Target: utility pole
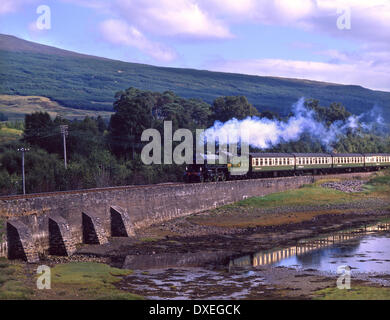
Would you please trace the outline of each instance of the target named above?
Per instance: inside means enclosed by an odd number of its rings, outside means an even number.
[[[26,194],[25,183],[25,159],[24,155],[26,151],[27,152],[31,150],[28,148],[19,148],[18,151],[22,153],[22,174],[23,188],[23,192],[24,196]]]
[[[64,164],[66,170],[67,168],[67,161],[66,144],[66,137],[68,134],[68,125],[61,125],[60,127],[61,133],[63,137],[63,141],[64,155]]]

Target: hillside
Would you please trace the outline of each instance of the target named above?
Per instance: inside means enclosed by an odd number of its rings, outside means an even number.
[[[303,96],[320,100],[323,106],[336,101],[345,105],[349,111],[359,114],[372,108],[375,104],[382,108],[385,118],[390,120],[390,93],[370,90],[359,86],[349,86],[305,80],[254,76],[189,69],[167,68],[112,60],[80,54],[30,42],[10,36],[0,35],[0,94],[33,95],[48,97],[66,107],[95,110],[112,110],[112,103],[115,92],[132,86],[140,89],[158,91],[172,90],[179,95],[188,98],[200,98],[210,103],[218,96],[227,95],[244,95],[260,110],[268,109],[285,114],[289,112],[291,104]]]
[[[107,111],[98,111],[78,109],[68,107],[64,107],[46,97],[36,96],[0,95],[0,112],[6,116],[9,121],[21,120],[25,118],[25,114],[36,112],[48,112],[52,118],[59,116],[63,118],[72,120],[75,119],[82,119],[86,116],[95,117],[99,115],[105,118],[109,118],[112,113]]]

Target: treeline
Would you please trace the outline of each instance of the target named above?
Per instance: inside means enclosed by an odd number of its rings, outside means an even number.
[[[23,138],[18,141],[0,145],[0,194],[13,194],[20,193],[22,189],[21,172],[21,154],[16,150],[22,146],[31,148],[25,155],[26,189],[29,193],[123,185],[158,183],[172,181],[180,181],[185,167],[174,164],[170,165],[144,165],[139,158],[143,145],[140,141],[143,129],[154,128],[160,131],[162,138],[164,121],[172,121],[173,129],[186,128],[192,130],[211,127],[216,120],[224,122],[232,118],[243,119],[249,116],[265,117],[269,119],[285,120],[279,114],[265,110],[261,112],[252,106],[244,96],[218,97],[211,105],[199,99],[184,99],[169,90],[163,93],[144,91],[132,88],[116,93],[114,105],[115,112],[107,122],[100,117],[71,121],[58,117],[53,119],[46,113],[38,112],[25,116],[24,125],[19,126],[24,130]],[[389,152],[390,141],[388,135],[368,133],[361,130],[340,138],[333,148],[339,152]],[[351,115],[341,104],[333,103],[328,107],[320,106],[319,101],[311,100],[306,103],[308,107],[314,110],[318,119],[329,126],[336,121],[345,121]],[[328,151],[320,142],[314,141],[308,132],[297,142],[281,144],[268,151],[279,152],[323,152]],[[68,125],[67,147],[68,167],[64,168],[62,135],[60,129],[61,125]]]

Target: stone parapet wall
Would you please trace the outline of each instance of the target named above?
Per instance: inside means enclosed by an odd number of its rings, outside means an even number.
[[[184,216],[225,205],[254,196],[263,196],[267,194],[298,188],[303,185],[312,183],[316,180],[333,176],[300,176],[263,179],[244,180],[210,183],[153,185],[149,186],[112,188],[47,194],[11,198],[0,198],[0,216],[5,217],[11,222],[12,238],[19,234],[13,230],[19,226],[23,227],[24,239],[14,246],[16,256],[22,256],[20,244],[29,243],[28,254],[33,261],[36,257],[31,254],[31,247],[35,248],[36,253],[43,254],[54,252],[70,254],[74,252],[76,244],[86,242],[105,243],[110,236],[130,236],[134,234],[134,230],[178,217]],[[340,178],[365,177],[370,174],[364,173],[334,175]]]

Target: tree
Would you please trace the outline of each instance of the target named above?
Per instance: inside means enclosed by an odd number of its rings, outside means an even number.
[[[114,103],[114,109],[116,113],[111,116],[109,126],[109,144],[112,151],[118,156],[122,156],[126,157],[131,149],[132,154],[132,158],[134,158],[137,145],[143,131],[152,126],[153,120],[152,110],[156,102],[155,98],[151,92],[136,90],[138,89],[130,88],[123,92],[116,93],[116,99]]]
[[[5,114],[1,113],[0,114],[0,121],[7,121],[8,119],[8,118]]]
[[[256,108],[253,107],[248,101],[246,97],[242,96],[227,96],[225,97],[220,97],[215,100],[212,106],[212,114],[211,118],[213,122],[219,120],[217,121],[225,122],[233,118],[240,120],[244,119],[249,116],[258,116],[259,114]]]
[[[33,112],[35,113],[25,115],[25,121],[24,140],[32,145],[36,145],[45,149],[49,151],[49,152],[53,150],[53,142],[51,138],[55,135],[54,130],[54,124],[50,116],[47,112]],[[59,136],[60,132],[58,131],[57,135]]]
[[[328,107],[320,106],[319,101],[314,99],[310,99],[305,102],[306,107],[315,111],[317,120],[324,123],[329,126],[336,121],[344,121],[348,119],[352,114],[346,110],[344,106],[339,103],[333,103]]]

